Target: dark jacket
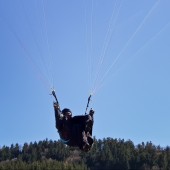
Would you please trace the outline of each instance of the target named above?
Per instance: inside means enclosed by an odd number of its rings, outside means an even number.
[[[59,105],[55,105],[54,108],[55,113],[56,127],[60,136],[60,137],[62,141],[62,142],[66,143],[70,140],[71,130],[70,132],[71,128],[71,120],[67,120],[62,113],[60,109]]]

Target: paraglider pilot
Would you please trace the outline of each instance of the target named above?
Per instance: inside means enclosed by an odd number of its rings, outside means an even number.
[[[66,108],[61,111],[58,101],[53,103],[55,115],[56,127],[57,129],[62,142],[65,144],[67,144],[69,146],[78,147],[82,150],[86,152],[90,150],[93,144],[92,132],[93,124],[94,120],[93,119],[94,110],[92,108],[89,112],[89,114],[84,115],[72,116],[72,114],[71,110]]]

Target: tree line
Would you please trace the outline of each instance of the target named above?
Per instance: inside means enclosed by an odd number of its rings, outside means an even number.
[[[86,153],[81,151],[77,148],[71,148],[63,144],[60,140],[54,141],[46,139],[42,141],[36,142],[25,143],[22,145],[17,144],[13,144],[9,147],[10,146],[2,146],[0,149],[0,170],[12,169],[16,170],[20,169],[31,170],[33,169],[38,170],[46,170],[50,169],[57,170],[61,169],[66,170],[93,170],[104,169],[108,170],[113,169],[143,169],[158,170],[170,169],[170,147],[168,146],[164,148],[159,146],[155,146],[152,142],[147,142],[136,145],[130,140],[126,141],[122,139],[116,139],[110,138],[98,139],[94,138],[94,143],[93,147],[90,152]]]

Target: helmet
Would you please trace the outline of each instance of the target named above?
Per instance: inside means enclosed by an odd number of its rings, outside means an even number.
[[[66,108],[65,107],[62,111],[63,115],[66,116],[72,116],[72,113],[70,109]]]

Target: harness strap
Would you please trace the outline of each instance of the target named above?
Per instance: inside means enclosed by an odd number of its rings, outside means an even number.
[[[87,114],[87,110],[89,106],[89,104],[91,100],[90,100],[92,95],[90,93],[90,96],[88,98],[87,107],[86,105],[85,116]]]
[[[55,90],[52,90],[52,94],[54,97],[57,103],[58,105],[59,103],[55,93]]]

